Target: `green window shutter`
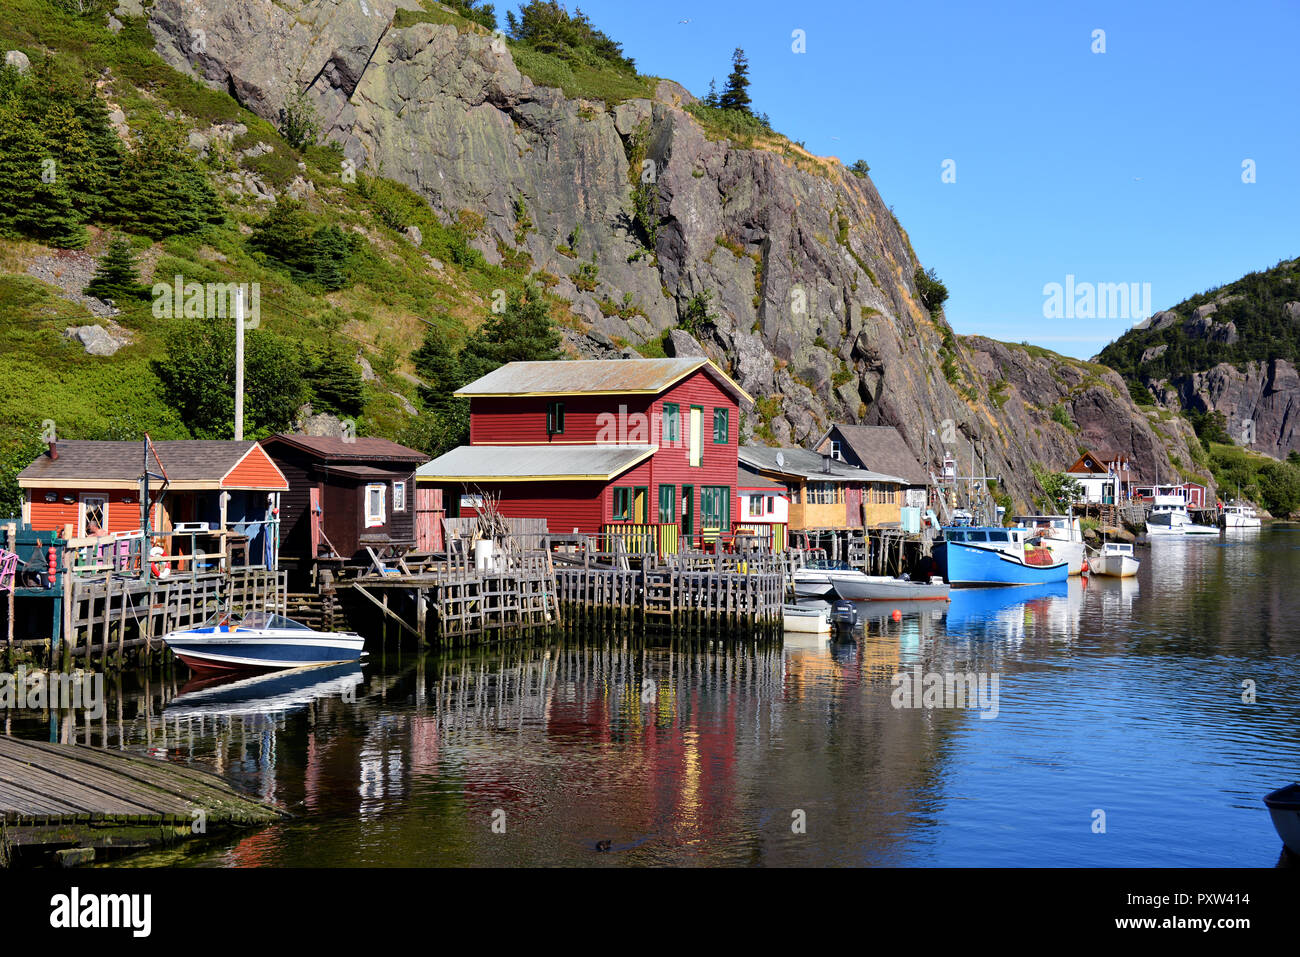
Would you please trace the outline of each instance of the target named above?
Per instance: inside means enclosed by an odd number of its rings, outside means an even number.
[[[661,429],[663,441],[668,442],[680,442],[680,410],[679,405],[672,403],[664,403]]]

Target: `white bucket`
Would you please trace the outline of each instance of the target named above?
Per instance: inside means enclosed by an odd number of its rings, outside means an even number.
[[[475,568],[481,572],[497,572],[500,567],[500,557],[497,553],[495,543],[490,540],[478,540],[474,546]]]

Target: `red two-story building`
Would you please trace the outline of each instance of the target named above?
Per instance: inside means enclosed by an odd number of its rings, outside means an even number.
[[[474,514],[488,496],[505,517],[545,518],[551,532],[634,532],[638,525],[657,536],[660,551],[716,540],[738,519],[737,476],[740,407],[753,399],[706,357],[509,363],[457,391],[470,400],[472,441],[420,467],[415,474],[418,485],[442,488],[448,516]]]

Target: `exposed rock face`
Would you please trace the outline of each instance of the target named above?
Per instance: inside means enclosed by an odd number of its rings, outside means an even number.
[[[131,337],[119,326],[113,326],[113,333],[98,324],[67,328],[65,333],[67,337],[75,340],[81,344],[87,354],[101,357],[112,356],[123,346],[129,343]]]
[[[814,158],[791,144],[782,151],[739,149],[709,138],[685,108],[694,98],[675,82],[660,82],[653,97],[608,107],[537,86],[516,68],[507,46],[486,33],[428,22],[392,29],[394,11],[418,8],[414,0],[234,0],[218,4],[156,0],[148,20],[161,55],[273,121],[288,98],[306,90],[321,117],[323,130],[360,169],[378,170],[415,188],[447,221],[470,209],[487,223],[475,243],[492,263],[515,244],[515,203],[522,197],[533,227],[521,241],[535,268],[560,278],[554,288],[587,323],[582,333],[564,329],[566,345],[577,356],[636,355],[621,343],[645,343],[673,330],[695,297],[708,294],[713,322],[696,340],[677,329],[663,344],[680,355],[698,349],[729,371],[760,403],[743,418],[743,434],[781,443],[809,443],[834,421],[896,425],[921,461],[937,468],[946,439],[963,462],[974,446],[1025,503],[1035,491],[1029,462],[1060,469],[1073,461],[1084,435],[1097,449],[1127,451],[1163,476],[1172,470],[1161,441],[1116,378],[1061,395],[1049,360],[981,339],[967,346],[919,304],[912,278],[918,264],[905,235],[869,179],[852,176],[837,161]],[[648,182],[658,222],[652,236],[635,220],[634,188]],[[1064,400],[1082,429],[1079,437],[1050,421],[1050,408]],[[585,292],[573,281],[581,262],[598,268],[595,288]],[[600,307],[626,298],[636,311],[626,320]],[[993,402],[987,389],[1002,375],[1011,397]],[[945,343],[953,360],[945,373],[938,358]]]
[[[1222,412],[1227,420],[1228,431],[1238,443],[1280,458],[1285,458],[1291,450],[1300,449],[1300,375],[1292,363],[1280,359],[1265,363],[1247,363],[1244,371],[1224,362],[1207,371],[1178,378],[1169,383],[1169,400],[1184,409]]]

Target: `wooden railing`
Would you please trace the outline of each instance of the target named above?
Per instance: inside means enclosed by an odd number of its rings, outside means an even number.
[[[682,545],[680,529],[676,523],[617,523],[602,525],[602,550],[611,552],[615,550],[614,541],[620,540],[628,554],[652,554],[661,556],[677,553]]]

